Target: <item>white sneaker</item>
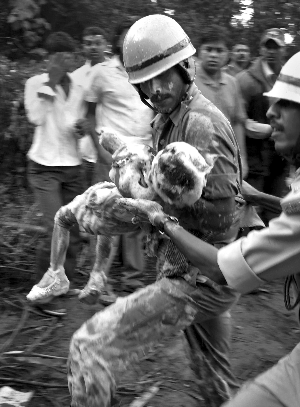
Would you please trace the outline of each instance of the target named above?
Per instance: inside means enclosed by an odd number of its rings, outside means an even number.
[[[46,303],[51,301],[54,297],[62,295],[68,293],[70,284],[68,279],[65,274],[61,279],[61,270],[53,271],[50,267],[44,275],[40,282],[36,285],[34,285],[30,292],[27,296],[27,299],[32,302],[41,303]]]

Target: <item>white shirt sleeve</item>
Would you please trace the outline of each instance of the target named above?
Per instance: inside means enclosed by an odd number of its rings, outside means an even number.
[[[90,77],[88,86],[87,87],[87,91],[85,96],[85,100],[88,102],[95,103],[101,103],[102,93],[103,74],[98,69],[91,73],[91,77]]]
[[[271,221],[268,228],[258,231],[253,231],[249,233],[247,237],[238,240],[219,250],[218,255],[218,264],[229,286],[242,293],[246,293],[251,291],[259,286],[265,281],[269,281],[296,273],[300,271],[300,213],[289,215],[282,213],[279,217]]]
[[[55,92],[48,86],[43,86],[38,76],[28,79],[25,85],[24,101],[28,119],[30,122],[38,126],[44,124],[46,119],[47,113],[53,109],[53,101],[43,98],[42,95],[43,94],[50,96],[52,96],[54,101],[55,96]],[[39,95],[40,92],[41,98]]]

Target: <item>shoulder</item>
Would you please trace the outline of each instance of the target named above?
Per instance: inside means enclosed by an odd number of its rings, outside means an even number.
[[[250,85],[253,81],[253,79],[251,75],[248,70],[244,70],[237,74],[235,78],[237,82],[241,88],[244,88]]]
[[[83,75],[85,75],[85,74],[89,68],[85,64],[81,66],[74,71],[69,74],[72,79],[76,81],[82,79]]]
[[[30,78],[26,81],[25,86],[24,93],[25,91],[25,98],[36,93],[37,92],[39,88],[43,87],[48,80],[48,74],[40,74],[42,75],[37,75]]]
[[[74,76],[81,74],[85,69],[87,69],[85,64],[81,66],[75,70],[69,75]]]
[[[40,75],[36,75],[30,78],[26,81],[26,85],[29,86],[40,85],[46,82],[47,82],[47,74],[38,74]]]
[[[188,107],[187,111],[184,117],[184,120],[191,120],[195,123],[203,123],[201,122],[210,123],[220,123],[228,125],[230,123],[224,115],[211,101],[204,97],[200,91],[195,96]]]
[[[227,72],[222,72],[223,80],[225,83],[226,92],[230,94],[235,98],[240,96],[240,85],[236,77],[233,77],[232,75],[225,73]]]
[[[243,71],[236,76],[236,78],[238,82],[239,87],[244,97],[251,97],[256,94],[261,92],[261,84],[259,80],[257,78],[254,71],[252,70],[245,70],[247,71]]]
[[[193,145],[196,145],[202,148],[221,148],[221,150],[223,145],[232,146],[229,148],[236,148],[232,129],[228,120],[225,116],[216,106],[201,95],[201,97],[198,102],[192,105],[185,114],[182,120],[182,128],[184,137],[186,141]]]
[[[103,65],[106,63],[100,63],[95,65],[91,68],[90,75],[93,79],[94,78],[100,77],[104,75],[106,73],[108,68],[107,65]]]
[[[231,84],[235,84],[237,83],[237,79],[231,75],[226,72],[227,71],[222,70],[222,76],[224,81],[225,79],[225,82],[231,85]]]

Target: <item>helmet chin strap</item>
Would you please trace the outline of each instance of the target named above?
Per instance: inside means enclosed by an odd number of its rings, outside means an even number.
[[[142,102],[157,114],[160,112],[146,100],[145,95],[140,89],[139,86],[137,86],[139,95]]]
[[[134,86],[137,90],[139,94],[140,98],[143,103],[157,114],[160,113],[158,110],[147,101],[148,97],[141,90],[139,85],[134,85]],[[185,99],[193,83],[193,80],[189,85],[186,91],[178,104],[174,109],[175,110],[178,105]]]

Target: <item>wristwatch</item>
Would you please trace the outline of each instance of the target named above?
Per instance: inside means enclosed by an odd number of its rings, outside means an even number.
[[[166,223],[171,221],[172,222],[178,225],[179,225],[179,222],[177,218],[173,216],[167,215],[166,215],[163,220],[160,221],[159,225],[157,225],[160,234],[165,234],[164,228]]]

